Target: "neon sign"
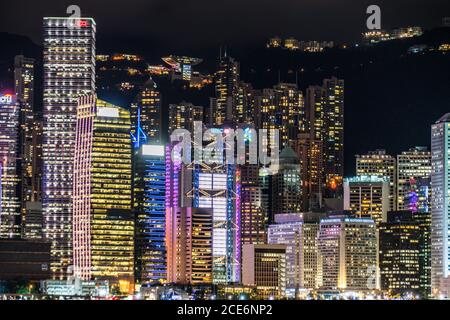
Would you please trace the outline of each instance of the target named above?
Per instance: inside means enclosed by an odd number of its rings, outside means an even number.
[[[13,98],[11,94],[6,94],[1,96],[0,97],[0,104],[11,104],[13,102]]]
[[[88,26],[88,22],[85,20],[79,20],[78,22],[78,26],[81,27],[86,27]]]

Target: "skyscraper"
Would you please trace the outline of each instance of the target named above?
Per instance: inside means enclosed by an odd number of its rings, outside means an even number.
[[[420,228],[420,251],[419,249],[420,287],[421,293],[423,297],[428,297],[431,293],[431,188],[431,178],[420,178],[416,179],[412,178],[405,184],[405,190],[407,190],[403,198],[404,200],[403,205],[406,209],[411,211],[413,215],[413,219],[417,222]]]
[[[349,210],[361,217],[371,217],[376,223],[377,227],[379,227],[381,223],[386,221],[387,213],[389,209],[389,183],[387,179],[374,176],[356,176],[358,177],[348,178],[344,180],[344,210]]]
[[[193,203],[193,207],[212,209],[213,215],[213,282],[219,284],[219,283],[240,282],[241,246],[241,174],[239,169],[235,165],[203,164],[200,166],[196,166],[193,170],[193,188],[189,193],[192,198]]]
[[[151,283],[158,282],[165,282],[167,277],[166,260],[165,232],[166,212],[165,202],[166,192],[165,188],[166,172],[165,146],[144,144],[139,148],[135,149],[133,172],[133,208],[136,220],[135,245],[135,274],[136,280],[142,283],[147,282]]]
[[[194,130],[194,121],[203,121],[203,107],[199,106],[196,106],[191,103],[186,102],[182,102],[177,104],[169,104],[169,135],[176,129],[185,129],[193,134]]]
[[[448,146],[450,139],[450,114],[444,114],[431,128],[431,148],[432,170],[431,177],[432,193],[431,210],[432,214],[431,239],[431,277],[432,295],[436,297],[443,296],[450,296],[450,280],[449,276],[450,270],[449,245],[449,223],[450,201],[448,196],[450,188],[449,169],[450,157],[448,151]]]
[[[321,273],[322,277],[321,283],[323,288],[362,291],[379,289],[378,258],[378,240],[375,223],[372,219],[362,218],[338,217],[331,217],[326,219],[322,219],[320,223],[320,229],[318,235],[318,244],[322,265]]]
[[[187,284],[211,284],[213,280],[213,214],[212,209],[184,207],[172,207],[167,209],[166,239],[167,251],[167,280],[170,283]]]
[[[72,197],[73,163],[75,140],[76,112],[79,97],[84,94],[93,94],[95,90],[95,56],[96,24],[92,18],[59,18],[47,17],[43,19],[44,39],[44,74],[43,93],[44,97],[43,114],[43,187],[44,233],[45,239],[51,242],[51,269],[53,278],[64,279],[70,272],[69,268],[72,264]]]
[[[324,177],[325,186],[324,195],[327,198],[338,198],[342,196],[342,187],[344,168],[344,100],[344,80],[333,77],[329,79],[324,79],[322,86],[315,86],[309,87],[306,91],[306,108],[305,112],[308,124],[306,126],[311,132],[315,139],[321,140],[323,145],[323,155]]]
[[[320,140],[316,139],[309,133],[300,133],[297,140],[294,143],[293,148],[297,154],[300,162],[302,181],[302,211],[309,211],[316,210],[322,207],[323,183],[323,162],[322,143]]]
[[[266,242],[266,227],[268,220],[268,213],[266,209],[263,205],[263,196],[261,188],[259,184],[259,166],[257,165],[248,164],[246,165],[240,166],[241,180],[241,197],[240,201],[241,215],[241,243],[244,244],[249,243],[262,244]]]
[[[255,124],[255,110],[256,112],[255,103],[255,91],[251,84],[240,81],[238,85],[237,100],[237,104],[235,110],[234,119],[236,123],[241,124]]]
[[[321,266],[318,249],[317,240],[320,218],[324,218],[326,214],[316,213],[303,213],[299,214],[279,214],[275,216],[275,224],[270,225],[268,229],[268,244],[282,244],[286,245],[286,288],[289,295],[294,297],[300,288],[311,289],[318,289],[320,285]]]
[[[272,219],[275,214],[285,213],[297,213],[301,212],[302,204],[302,193],[301,176],[299,159],[296,153],[290,147],[286,147],[281,151],[279,158],[279,164],[280,164],[278,172],[272,176]]]
[[[1,182],[0,225],[0,238],[7,239],[18,238],[21,234],[20,195],[20,182],[17,157],[19,153],[19,115],[20,109],[19,105],[16,101],[16,97],[10,93],[0,94],[0,178]]]
[[[301,214],[280,214],[275,216],[275,224],[270,225],[268,229],[268,244],[282,244],[286,245],[286,287],[287,291],[294,292],[294,298],[296,289],[300,288],[302,281],[302,267],[303,237],[302,233],[303,221]]]
[[[397,182],[396,165],[396,161],[395,157],[386,154],[386,150],[375,150],[377,151],[372,151],[365,155],[356,155],[356,176],[376,176],[389,179],[389,211],[394,211],[396,207],[396,192]]]
[[[216,94],[215,101],[211,107],[215,110],[212,110],[213,119],[212,124],[218,126],[222,125],[227,121],[232,121],[238,98],[238,89],[240,73],[240,67],[237,61],[225,53],[225,55],[220,57],[217,71],[215,77],[215,88]]]
[[[279,142],[282,147],[291,146],[296,139],[299,133],[305,131],[308,125],[304,103],[303,94],[294,83],[279,83],[272,88],[266,89],[259,93],[253,92],[254,98],[254,107],[256,110],[254,116],[256,126],[260,129],[277,129],[280,131]]]
[[[420,293],[420,245],[421,229],[418,223],[413,218],[412,211],[399,211],[395,212],[388,212],[387,221],[382,223],[380,229],[380,279],[381,289],[388,291],[391,295],[410,293]]]
[[[80,98],[80,104],[77,109],[76,137],[74,163],[73,198],[73,249],[74,271],[75,276],[84,280],[109,280],[113,286],[120,286],[121,291],[129,292],[134,289],[133,281],[134,269],[134,218],[132,212],[132,159],[130,129],[130,113],[126,110],[100,100],[96,101],[95,94]]]
[[[20,147],[19,156],[21,160],[20,172],[21,180],[21,207],[22,215],[24,216],[27,201],[32,201],[33,195],[33,178],[35,174],[33,166],[33,153],[37,151],[33,149],[33,126],[34,118],[33,114],[34,98],[34,59],[27,58],[23,56],[15,56],[15,68],[14,72],[15,84],[15,93],[20,107],[19,126],[19,141]]]
[[[404,198],[409,191],[407,187],[409,183],[410,179],[426,178],[430,178],[431,172],[431,154],[426,147],[415,147],[407,151],[403,152],[397,156],[397,210],[408,210],[409,208],[405,206],[405,200]]]
[[[142,87],[136,98],[136,101],[131,106],[131,131],[136,140],[142,143],[148,142],[156,144],[162,142],[162,124],[161,95],[155,83],[151,77]],[[141,139],[145,139],[142,135],[146,136],[146,141],[142,142]]]

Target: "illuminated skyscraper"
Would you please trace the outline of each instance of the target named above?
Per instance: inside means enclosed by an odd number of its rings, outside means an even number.
[[[256,125],[255,120],[255,114],[256,110],[255,105],[255,90],[253,89],[251,84],[240,81],[238,85],[237,100],[237,104],[235,110],[234,119],[235,123],[242,124],[252,124]]]
[[[212,209],[184,207],[182,208],[173,208],[167,208],[166,240],[167,250],[167,280],[169,283],[190,284],[211,284],[213,280],[213,214]]]
[[[268,229],[268,244],[282,244],[286,245],[286,289],[294,292],[294,298],[295,296],[295,290],[300,288],[301,282],[302,264],[301,256],[303,251],[302,242],[302,234],[303,220],[301,214],[280,214],[275,216],[275,224],[270,225]]]
[[[396,161],[395,157],[386,154],[386,150],[375,150],[377,151],[372,151],[365,155],[356,155],[356,176],[376,176],[388,179],[389,185],[389,211],[394,211],[396,207],[396,188],[397,186]]]
[[[408,192],[407,185],[411,179],[425,178],[430,178],[431,174],[431,154],[426,147],[416,147],[397,155],[397,210],[407,210],[409,209],[405,204],[404,198]]]
[[[371,217],[376,223],[378,228],[381,222],[386,222],[386,215],[389,208],[389,184],[387,179],[374,176],[357,176],[359,177],[348,178],[344,180],[344,210],[349,210],[361,217]]]
[[[141,282],[165,282],[167,277],[166,262],[165,229],[165,221],[166,211],[165,202],[166,192],[165,188],[166,172],[165,147],[162,145],[148,145],[144,144],[139,148],[135,149],[133,175],[133,208],[136,220],[135,249],[136,271],[135,276],[137,281]]]
[[[302,196],[301,173],[299,160],[297,155],[290,147],[286,147],[281,151],[279,158],[279,164],[280,164],[278,172],[272,176],[272,199],[271,197],[272,205],[272,219],[275,214],[287,213],[300,213],[302,206]]]
[[[25,206],[27,201],[32,201],[33,194],[32,185],[32,180],[34,175],[33,168],[33,144],[33,130],[34,80],[34,59],[25,58],[24,56],[15,56],[15,68],[14,72],[15,84],[15,92],[20,108],[20,114],[19,118],[20,126],[19,138],[20,148],[19,156],[21,159],[20,173],[21,177],[21,199],[22,215],[24,215]]]
[[[420,228],[419,269],[420,267],[420,290],[423,297],[428,297],[431,293],[431,178],[419,178],[417,179],[410,179],[405,185],[405,189],[408,190],[404,195],[404,206],[412,212],[414,221],[416,221]]]
[[[77,112],[76,140],[75,149],[73,195],[73,245],[74,275],[84,280],[109,280],[115,285],[120,284],[121,291],[129,292],[134,287],[133,283],[134,265],[134,218],[132,212],[132,156],[130,130],[130,113],[126,110],[100,100],[95,101],[95,95],[81,97]]]
[[[192,133],[194,132],[194,121],[203,121],[203,107],[199,106],[195,106],[191,103],[186,102],[182,102],[178,104],[169,104],[169,135],[176,129],[185,129]]]
[[[212,124],[218,126],[222,125],[227,121],[232,121],[235,114],[235,110],[238,100],[238,94],[240,71],[239,63],[225,53],[225,55],[219,59],[219,63],[215,78],[216,101],[211,107],[213,108],[212,112],[213,118]]]
[[[280,135],[280,145],[283,147],[290,145],[297,139],[299,133],[305,131],[306,125],[305,119],[306,119],[303,96],[302,92],[298,89],[296,84],[286,83],[280,83],[274,87],[276,96],[277,112],[277,124],[279,125]]]
[[[378,238],[374,221],[366,218],[331,217],[326,219],[322,219],[320,223],[320,229],[318,235],[318,244],[320,257],[322,264],[322,268],[321,273],[322,277],[321,284],[323,288],[331,289],[354,290],[362,291],[379,289],[378,258]]]
[[[270,225],[268,231],[268,244],[282,244],[286,245],[286,288],[290,296],[295,297],[296,292],[299,288],[316,289],[320,288],[320,270],[321,266],[318,255],[317,236],[319,229],[319,219],[325,217],[325,214],[311,213],[303,213],[301,214],[280,214],[275,216],[275,224]]]
[[[34,59],[27,58],[21,55],[15,57],[15,68],[14,72],[15,84],[15,91],[18,103],[20,107],[19,122],[19,144],[20,174],[21,193],[20,194],[22,223],[22,236],[26,238],[41,238],[42,234],[42,207],[41,203],[42,167],[42,122],[34,114]]]
[[[450,140],[450,114],[444,114],[431,128],[431,148],[432,170],[431,177],[432,193],[431,210],[432,214],[431,253],[431,275],[432,295],[438,297],[441,295],[450,297],[450,262],[449,253],[450,249],[449,238],[449,231],[450,227],[449,222],[450,202],[449,198],[450,186],[450,178],[449,171],[450,155],[448,151],[448,147]]]
[[[218,283],[240,282],[241,244],[241,171],[234,165],[222,165],[214,164],[208,165],[204,164],[201,166],[196,166],[193,172],[193,188],[190,193],[193,201],[193,207],[198,208],[208,208],[213,210],[213,282]]]
[[[323,80],[323,85],[310,87],[306,91],[306,109],[305,111],[308,124],[306,126],[312,133],[315,138],[322,141],[323,147],[323,155],[324,177],[325,186],[324,195],[327,198],[338,198],[342,196],[342,187],[344,168],[344,80],[333,78]]]
[[[388,212],[387,222],[382,223],[380,229],[380,279],[381,289],[385,290],[394,295],[408,293],[419,293],[420,289],[420,257],[421,229],[419,224],[414,219],[411,211]]]
[[[131,112],[132,134],[139,143],[146,143],[141,141],[142,137],[142,133],[147,137],[147,142],[154,144],[161,143],[162,139],[162,124],[161,95],[157,88],[156,83],[150,78],[143,86],[136,98],[136,102],[131,105]],[[141,127],[142,132],[139,131]]]
[[[309,211],[318,209],[322,207],[323,181],[323,164],[322,143],[320,140],[316,139],[309,133],[300,133],[297,140],[294,142],[293,147],[299,158],[301,170],[302,182],[302,211]]]
[[[300,132],[304,132],[307,128],[306,115],[303,96],[302,92],[298,89],[296,84],[288,83],[280,83],[271,89],[265,89],[258,95],[255,91],[254,103],[256,111],[254,117],[256,122],[256,126],[260,129],[278,129],[280,132],[279,137],[281,146],[285,147],[293,144]]]
[[[0,212],[0,238],[7,239],[16,238],[20,237],[21,233],[20,196],[19,191],[20,179],[18,175],[17,158],[19,147],[19,116],[20,108],[15,96],[9,93],[0,94],[0,173],[1,187],[0,191],[1,195]]]
[[[72,196],[73,162],[75,139],[76,114],[78,99],[82,94],[93,94],[95,90],[95,44],[96,24],[92,18],[53,18],[49,17],[43,19],[44,39],[44,46],[43,115],[43,189],[42,187],[44,218],[44,233],[45,239],[51,242],[51,270],[53,278],[64,279],[70,272],[69,268],[72,264]]]
[[[262,203],[262,191],[259,182],[259,166],[248,164],[240,167],[241,177],[241,199],[240,203],[241,209],[241,243],[244,244],[248,243],[261,244],[266,243],[266,226],[268,222],[268,213]]]

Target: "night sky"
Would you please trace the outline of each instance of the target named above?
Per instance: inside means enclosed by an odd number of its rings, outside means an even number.
[[[409,40],[394,44],[381,45],[370,51],[335,51],[322,55],[305,56],[299,53],[285,52],[273,53],[263,48],[268,38],[277,35],[283,38],[293,36],[300,40],[332,40],[338,43],[356,42],[361,40],[361,33],[366,30],[367,5],[378,4],[382,11],[382,28],[389,30],[399,26],[418,25],[427,30],[439,27],[444,16],[450,16],[450,0],[194,0],[143,0],[109,1],[105,0],[47,1],[9,0],[6,11],[2,5],[2,15],[0,21],[0,31],[29,37],[38,45],[42,44],[42,16],[67,16],[66,9],[71,4],[80,5],[83,16],[94,17],[97,23],[97,53],[125,52],[142,54],[152,63],[161,63],[160,56],[168,54],[183,54],[196,56],[206,59],[202,66],[208,66],[208,72],[213,72],[220,46],[226,46],[241,63],[242,78],[260,88],[273,86],[281,73],[281,81],[292,81],[296,79],[287,77],[288,69],[306,69],[299,81],[302,90],[308,85],[319,84],[325,77],[336,76],[346,79],[345,112],[345,175],[354,175],[354,156],[378,148],[384,148],[393,155],[417,145],[430,145],[430,125],[446,112],[450,112],[450,55],[429,54],[412,56],[407,54]],[[14,55],[22,52],[9,52],[6,47],[0,66],[11,64]],[[450,41],[450,33],[447,29],[445,37]]]
[[[376,4],[382,8],[382,27],[386,29],[406,25],[419,25],[427,28],[439,25],[444,14],[450,15],[450,1],[446,0],[269,0],[139,0],[113,1],[107,0],[45,1],[16,0],[8,2],[7,10],[2,10],[2,16],[0,20],[0,31],[15,33],[29,36],[37,43],[41,43],[41,21],[43,16],[65,16],[66,7],[71,4],[80,5],[83,16],[94,16],[97,22],[100,38],[114,38],[118,44],[121,39],[139,38],[175,50],[216,46],[225,43],[229,45],[253,45],[265,40],[272,35],[293,36],[303,39],[335,40],[341,42],[360,40],[360,34],[365,28],[367,5]]]

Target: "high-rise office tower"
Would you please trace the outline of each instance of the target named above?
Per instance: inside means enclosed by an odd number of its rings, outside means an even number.
[[[300,214],[279,214],[275,216],[275,224],[270,225],[268,229],[268,244],[282,244],[286,245],[286,286],[288,295],[294,297],[300,288],[311,289],[316,289],[320,287],[320,272],[321,264],[318,256],[317,237],[319,226],[320,218],[324,218],[325,214],[313,213],[304,213]]]
[[[272,196],[271,200],[272,204],[272,216],[282,213],[301,213],[302,203],[301,169],[297,154],[290,147],[286,147],[281,151],[279,158],[279,169],[277,173],[272,176]]]
[[[241,170],[234,165],[203,164],[200,166],[196,165],[193,169],[193,174],[192,183],[193,187],[189,194],[193,202],[193,207],[212,209],[213,213],[213,283],[219,283],[240,282],[241,246]]]
[[[166,151],[164,145],[156,145],[144,144],[134,150],[133,179],[133,208],[136,220],[135,245],[135,277],[137,282],[144,283],[160,283],[165,282],[167,277],[166,262],[165,230],[166,212],[165,200],[166,194],[166,158],[165,160]]]
[[[241,179],[241,197],[240,201],[241,215],[241,243],[244,244],[248,243],[263,244],[266,240],[266,227],[268,219],[266,208],[262,204],[262,191],[259,182],[259,166],[257,165],[248,164],[240,167]]]
[[[333,77],[324,80],[323,85],[325,94],[324,99],[324,105],[326,134],[326,138],[323,145],[323,151],[325,156],[324,163],[327,197],[342,197],[342,186],[344,167],[344,80]]]
[[[20,162],[19,173],[21,186],[20,189],[22,237],[29,239],[38,239],[42,237],[42,207],[41,200],[42,156],[42,121],[34,115],[34,59],[28,58],[20,55],[15,57],[15,67],[14,71],[15,85],[15,92],[20,109],[19,118],[19,154]]]
[[[169,136],[176,129],[185,129],[194,134],[194,121],[203,121],[203,106],[196,106],[191,103],[184,101],[178,104],[169,104],[169,126],[168,124],[169,131]]]
[[[389,179],[389,211],[394,211],[396,207],[396,192],[397,182],[396,165],[396,161],[395,157],[386,154],[386,150],[375,150],[377,151],[372,151],[365,155],[356,155],[356,176],[373,176],[384,177]]]
[[[323,154],[324,176],[325,187],[324,194],[325,198],[338,198],[342,196],[342,187],[344,168],[344,80],[333,78],[323,80],[323,85],[310,87],[306,91],[306,97],[305,101],[306,109],[305,111],[307,122],[306,128],[310,130],[315,139],[321,140],[323,145]]]
[[[74,276],[84,280],[109,280],[113,286],[120,285],[120,290],[126,292],[134,288],[134,218],[132,212],[132,156],[130,130],[130,114],[127,110],[96,99],[94,94],[81,98],[77,111],[76,135],[73,182],[73,248]]]
[[[431,211],[432,215],[431,238],[431,277],[432,295],[436,297],[450,295],[450,264],[449,251],[450,247],[449,242],[449,221],[450,203],[448,194],[450,189],[449,169],[450,157],[448,150],[448,146],[450,139],[450,114],[444,114],[431,128],[431,151],[432,167],[431,180],[432,192]]]
[[[236,123],[241,124],[255,124],[255,93],[253,88],[251,84],[240,81],[238,85],[237,98],[237,104],[235,110],[234,119]]]
[[[76,113],[79,96],[85,94],[93,94],[95,90],[95,56],[96,24],[92,18],[53,18],[47,17],[43,19],[44,39],[44,53],[43,58],[44,68],[43,93],[44,97],[43,106],[43,180],[42,195],[44,222],[44,236],[46,240],[51,242],[51,270],[53,278],[62,279],[66,278],[71,271],[72,259],[72,198],[73,162],[75,139]]]
[[[166,239],[167,251],[167,280],[170,283],[187,284],[211,284],[213,280],[213,214],[212,209],[184,207],[171,207],[167,209]]]
[[[240,282],[241,246],[241,220],[242,178],[241,169],[238,165],[228,163],[225,158],[217,158],[199,163],[195,160],[191,163],[185,164],[178,161],[167,161],[167,175],[166,180],[167,186],[166,207],[170,208],[185,207],[212,209],[213,215],[213,282],[217,284],[221,283]],[[209,129],[216,134],[226,134],[228,127],[216,127]],[[225,142],[222,146],[216,147],[224,149],[228,146]]]
[[[296,290],[301,287],[302,266],[303,238],[302,232],[303,223],[302,214],[280,214],[275,216],[275,224],[270,225],[268,229],[268,244],[282,244],[286,245],[286,290],[295,297]]]
[[[322,207],[323,181],[323,164],[322,143],[320,140],[316,139],[309,133],[300,133],[297,140],[294,142],[293,147],[299,158],[301,168],[302,184],[302,211],[316,210]]]
[[[162,139],[162,114],[161,105],[162,107],[161,95],[155,83],[151,77],[142,87],[136,98],[136,101],[131,106],[131,131],[135,139],[141,143],[161,143]],[[144,138],[144,142],[140,141]]]
[[[324,89],[320,86],[309,86],[305,92],[305,109],[307,121],[307,127],[308,131],[310,131],[313,138],[318,140],[323,141],[326,133],[325,123],[324,102],[324,95],[325,97]]]
[[[280,134],[280,145],[283,147],[290,145],[297,139],[299,133],[305,131],[306,127],[306,118],[304,104],[303,93],[298,89],[296,84],[286,83],[280,83],[274,87],[278,109],[277,112],[277,123],[279,124]]]
[[[304,105],[303,93],[298,89],[296,84],[288,83],[280,83],[269,89],[265,89],[260,93],[254,92],[254,106],[255,110],[254,120],[258,129],[278,129],[280,133],[279,136],[279,142],[282,147],[290,146],[296,140],[299,133],[305,131],[308,125],[306,118],[306,113]]]
[[[414,220],[411,211],[397,211],[395,212],[389,212],[387,218],[387,222],[383,222],[380,227],[380,233],[379,237],[380,243],[380,255],[379,259],[380,269],[380,281],[381,289],[387,291],[393,295],[408,293],[420,293],[420,245],[421,229],[417,221]]]
[[[416,221],[420,228],[420,242],[419,257],[420,279],[420,291],[423,297],[428,297],[431,293],[431,178],[419,178],[417,179],[410,179],[408,183],[404,186],[408,191],[404,196],[404,207],[412,212],[414,221]]]
[[[349,210],[361,217],[371,217],[376,223],[377,227],[379,227],[381,222],[385,222],[387,213],[389,209],[389,183],[387,179],[375,176],[356,176],[358,177],[348,178],[344,180],[344,210]]]
[[[33,115],[34,95],[34,60],[20,55],[15,57],[15,67],[14,71],[15,85],[15,92],[20,108],[20,114],[19,118],[20,126],[19,139],[20,147],[19,156],[21,160],[20,174],[21,176],[21,198],[22,216],[27,201],[32,201],[33,193],[32,187],[33,171],[33,125],[34,119]]]
[[[318,238],[317,238],[320,227],[320,219],[326,218],[326,213],[303,213],[302,239],[301,264],[302,264],[301,273],[301,280],[300,287],[308,289],[316,289],[322,287],[322,265],[321,258],[319,255]]]
[[[397,210],[409,210],[405,205],[405,201],[404,199],[405,195],[408,191],[407,185],[410,179],[426,178],[430,178],[431,174],[431,154],[426,147],[415,147],[403,152],[397,156]]]
[[[213,118],[212,124],[218,126],[223,125],[225,122],[233,120],[235,110],[237,103],[240,72],[240,67],[237,61],[225,53],[225,55],[220,57],[217,71],[215,77],[215,89],[216,93],[215,102],[211,105]]]
[[[19,105],[16,101],[16,97],[10,93],[0,94],[0,174],[1,186],[0,191],[1,195],[0,212],[0,238],[7,239],[17,238],[21,236],[20,194],[20,182],[17,157],[19,152],[19,115],[20,109]]]
[[[363,291],[365,290],[369,291],[379,289],[378,260],[378,240],[375,223],[372,219],[362,218],[338,217],[331,217],[326,219],[322,219],[320,223],[320,229],[318,235],[318,246],[322,264],[322,268],[321,272],[322,276],[321,284],[323,288]]]
[[[286,246],[281,244],[244,244],[243,249],[242,274],[242,282],[244,285],[257,287],[258,297],[262,299],[272,298],[281,298],[285,296],[286,284]]]

